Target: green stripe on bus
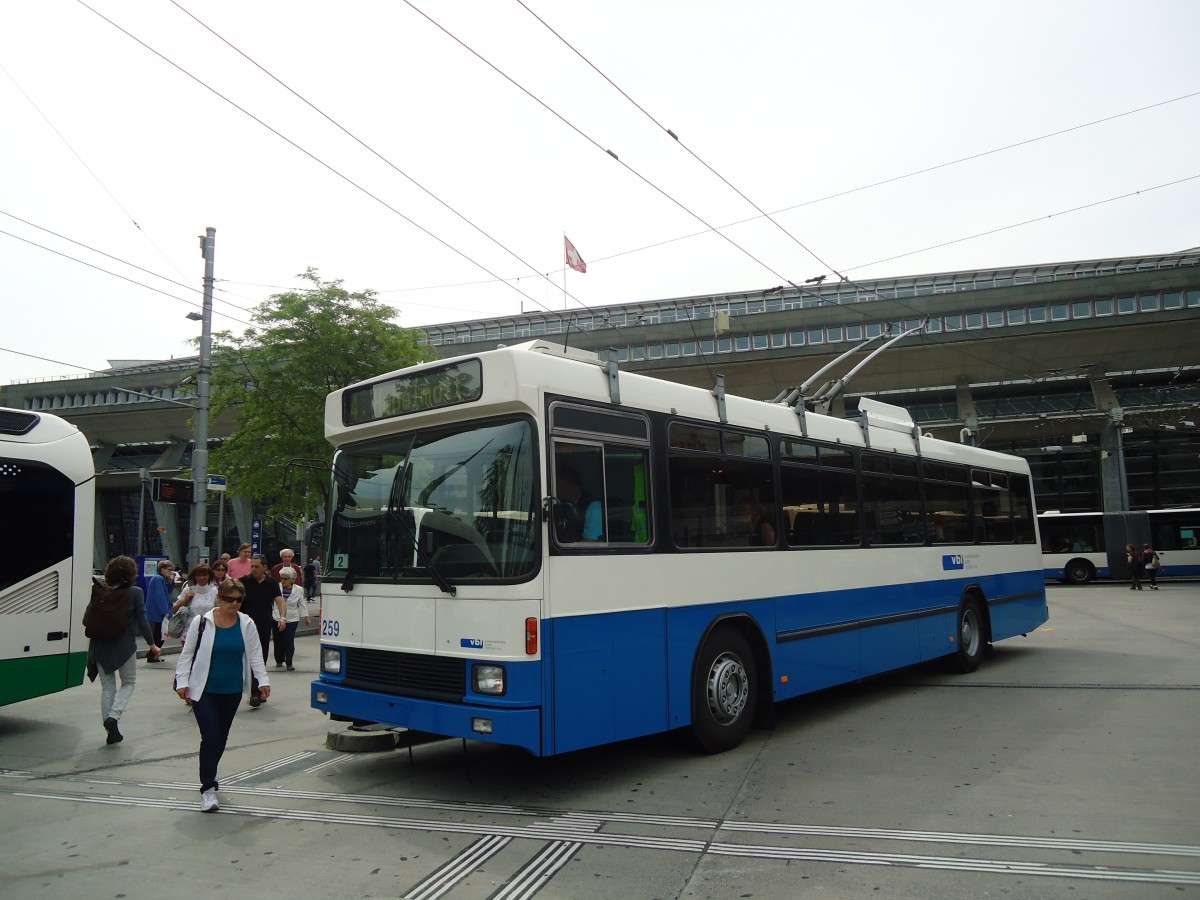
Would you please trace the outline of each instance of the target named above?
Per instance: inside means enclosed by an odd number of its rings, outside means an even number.
[[[64,690],[82,684],[86,665],[87,652],[15,659],[0,660],[0,706]]]

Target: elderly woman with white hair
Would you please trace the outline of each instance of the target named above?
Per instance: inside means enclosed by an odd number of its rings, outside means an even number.
[[[284,566],[279,573],[284,604],[285,628],[275,634],[274,647],[274,655],[276,668],[286,667],[288,671],[295,671],[294,663],[295,637],[300,619],[304,619],[306,626],[311,624],[304,589],[296,583],[297,573],[295,569],[289,566]],[[279,621],[279,612],[276,606],[272,610],[275,621]]]

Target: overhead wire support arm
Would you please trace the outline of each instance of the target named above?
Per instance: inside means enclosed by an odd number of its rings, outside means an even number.
[[[840,378],[832,382],[812,398],[815,411],[827,413],[836,399],[843,393],[845,389],[861,370],[880,354],[904,338],[924,331],[928,321],[927,316],[915,327],[902,332],[890,339],[867,355],[861,362]]]

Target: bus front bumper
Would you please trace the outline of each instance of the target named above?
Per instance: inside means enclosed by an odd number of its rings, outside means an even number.
[[[408,698],[368,691],[319,680],[311,682],[311,706],[318,711],[354,720],[407,728],[452,738],[470,739],[520,747],[535,755],[541,756],[541,734],[540,709],[509,709]]]

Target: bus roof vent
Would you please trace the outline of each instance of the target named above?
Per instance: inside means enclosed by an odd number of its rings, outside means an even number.
[[[596,353],[540,339],[538,339],[515,345],[511,345],[512,349],[536,352],[587,363],[598,366],[603,366],[602,362]]]
[[[29,433],[38,423],[40,417],[35,414],[11,409],[0,409],[0,434],[19,436]]]
[[[904,408],[864,397],[859,399],[858,407],[860,415],[871,426],[904,433],[911,433],[915,427],[910,413]]]

